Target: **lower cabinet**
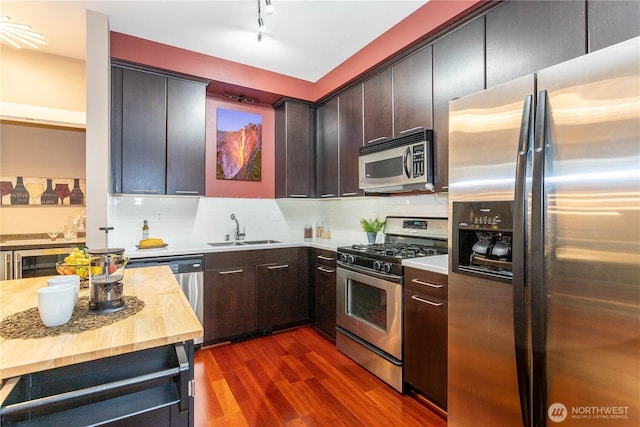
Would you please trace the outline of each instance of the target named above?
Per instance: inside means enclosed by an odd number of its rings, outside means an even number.
[[[298,267],[297,263],[275,263],[256,266],[256,317],[258,330],[266,330],[294,324],[306,318],[306,287],[299,276]]]
[[[448,325],[447,290],[448,276],[440,274],[411,268],[405,268],[404,313],[404,381],[412,388],[417,390],[445,411],[447,407],[447,342]]]
[[[240,339],[282,328],[296,325],[308,321],[309,317],[308,302],[309,304],[308,285],[303,269],[306,248],[278,248],[276,249],[210,253],[205,255],[204,320],[204,344],[210,344],[223,341]]]
[[[205,272],[204,303],[204,342],[213,341],[223,338],[247,334],[255,331],[255,302],[256,298],[255,285],[255,274],[253,266],[243,266],[217,269]]]
[[[334,338],[336,334],[335,330],[336,326],[336,252],[324,250],[316,250],[315,255],[315,293],[314,308],[315,316],[314,325]]]

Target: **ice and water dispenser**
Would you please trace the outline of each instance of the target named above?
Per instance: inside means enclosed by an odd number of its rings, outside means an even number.
[[[514,233],[512,212],[513,208],[513,202],[505,201],[497,201],[493,202],[453,202],[453,239],[452,268],[454,272],[507,281],[512,281],[512,242]]]

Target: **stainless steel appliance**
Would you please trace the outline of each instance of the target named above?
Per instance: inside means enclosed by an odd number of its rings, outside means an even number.
[[[385,221],[385,243],[344,247],[338,247],[336,342],[338,349],[398,391],[403,393],[403,352],[402,348],[403,330],[402,305],[403,277],[402,259],[447,253],[447,220],[438,218],[419,218],[387,217]]]
[[[433,131],[421,129],[393,139],[368,145],[359,149],[359,188],[366,192],[381,193],[427,190],[433,191]]]
[[[13,251],[0,251],[0,258],[1,256],[0,265],[0,280],[9,280],[13,279]]]
[[[19,250],[13,251],[14,257],[13,278],[18,279],[32,277],[48,276],[58,274],[56,270],[56,262],[61,261],[70,253],[73,248],[73,246],[62,248],[37,249],[25,250]]]
[[[204,276],[203,255],[186,255],[184,256],[137,258],[129,259],[126,268],[135,268],[153,266],[168,265],[171,269],[175,277],[201,324],[204,324],[204,305],[203,298]],[[195,345],[203,343],[203,336],[194,340]]]
[[[640,203],[640,38],[636,38],[450,103],[450,177],[449,197],[452,220],[450,247],[448,342],[448,424],[453,427],[475,425],[508,426],[640,426]]]

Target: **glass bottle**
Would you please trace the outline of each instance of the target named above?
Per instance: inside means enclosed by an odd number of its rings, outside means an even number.
[[[70,197],[70,204],[73,205],[83,205],[84,203],[84,195],[79,185],[79,179],[74,179],[74,184]]]
[[[148,221],[146,220],[144,220],[142,230],[142,239],[148,239],[149,237],[149,230]]]
[[[52,183],[52,179],[47,179],[47,187],[43,194],[41,196],[41,204],[44,205],[54,205],[58,204],[58,196],[54,190],[53,189]]]
[[[17,177],[17,181],[16,185],[10,194],[10,200],[12,205],[28,205],[30,196],[29,193],[25,187],[23,181],[23,176]]]

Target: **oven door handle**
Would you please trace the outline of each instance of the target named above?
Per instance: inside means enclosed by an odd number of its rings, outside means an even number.
[[[387,274],[377,271],[373,271],[369,269],[361,267],[351,264],[346,264],[342,262],[338,261],[338,266],[342,269],[347,271],[351,271],[384,280],[398,284],[402,284],[402,277],[391,274]]]
[[[443,305],[443,303],[438,303],[427,300],[417,296],[418,295],[412,295],[411,298],[412,299],[419,302],[428,304],[434,306],[439,307]]]

